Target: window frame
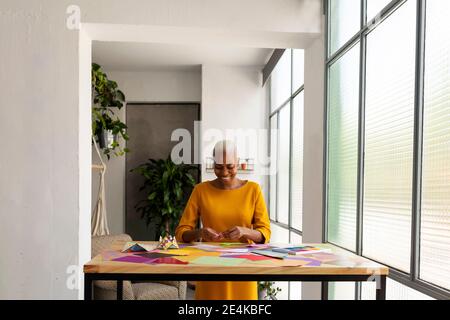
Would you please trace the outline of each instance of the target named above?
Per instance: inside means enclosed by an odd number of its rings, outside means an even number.
[[[271,222],[285,229],[289,232],[296,233],[298,235],[303,236],[302,230],[295,229],[292,225],[292,201],[291,197],[292,187],[292,180],[291,178],[293,169],[292,156],[293,125],[294,99],[302,93],[304,93],[304,84],[294,92],[293,83],[293,52],[291,48],[286,50],[290,50],[291,60],[291,92],[292,92],[289,98],[278,107],[274,109],[274,111],[269,113],[269,140],[270,143],[271,120],[274,116],[278,118],[278,128],[279,126],[279,117],[280,113],[284,108],[289,107],[290,111],[289,150],[289,202],[288,206],[289,222],[288,224],[282,223],[278,221],[278,197],[277,197],[279,185],[279,180],[278,169],[279,161],[277,161],[276,176],[276,192],[275,201],[277,202],[275,206],[277,209],[275,213],[275,220],[271,219]],[[271,81],[269,77],[269,96],[270,106],[272,102],[270,93]],[[278,142],[277,143],[277,147],[280,144],[279,135],[277,135]],[[272,153],[271,144],[269,143],[269,152]],[[269,195],[269,208],[272,197]],[[277,157],[280,155],[277,149]],[[289,241],[291,241],[290,233],[289,234]],[[269,180],[269,189],[270,187],[270,178]]]
[[[290,118],[289,139],[289,192],[288,215],[288,224],[282,223],[278,221],[278,199],[279,177],[278,171],[279,161],[279,155],[280,135],[277,133],[277,162],[276,175],[275,206],[275,221],[270,217],[270,223],[276,225],[284,229],[288,232],[288,238],[290,243],[292,241],[291,234],[294,233],[302,237],[304,236],[302,230],[295,229],[292,225],[292,199],[291,195],[292,191],[292,180],[293,164],[292,157],[293,123],[294,101],[301,93],[304,93],[304,84],[294,92],[293,83],[293,76],[294,72],[293,61],[293,49],[287,49],[283,51],[289,50],[291,58],[291,74],[290,72],[291,80],[291,94],[289,98],[278,107],[271,111],[272,104],[271,89],[272,82],[269,76],[268,82],[269,102],[268,131],[269,135],[268,139],[269,143],[269,154],[272,155],[272,148],[270,136],[272,128],[271,125],[271,119],[276,116],[277,118],[278,131],[279,130],[279,126],[280,111],[289,106],[290,110],[289,120]],[[268,201],[268,207],[271,207],[272,196],[269,194]],[[288,299],[291,299],[290,285],[288,285]],[[270,176],[268,182],[268,188],[270,191]]]
[[[330,55],[329,45],[330,37],[330,23],[329,0],[324,0],[323,4],[325,17],[325,54],[324,133],[323,204],[323,242],[328,242],[328,219],[327,215],[328,209],[327,205],[328,199],[328,146],[329,82],[329,68],[355,45],[360,42],[360,65],[358,133],[358,174],[356,224],[356,249],[355,253],[362,256],[363,236],[362,232],[364,184],[365,115],[366,69],[366,61],[367,35],[383,22],[407,1],[415,1],[417,6],[415,35],[416,43],[414,106],[414,133],[413,156],[413,167],[412,178],[413,182],[412,199],[411,242],[410,273],[406,273],[391,267],[389,278],[436,299],[450,299],[450,290],[438,286],[420,279],[419,274],[420,263],[421,197],[422,188],[421,183],[422,172],[423,140],[424,90],[425,62],[426,6],[427,0],[393,0],[375,17],[367,22],[367,0],[361,0],[360,30],[334,53]],[[361,300],[361,284],[356,282],[355,291],[356,300]],[[323,287],[323,295],[329,290],[326,283]]]

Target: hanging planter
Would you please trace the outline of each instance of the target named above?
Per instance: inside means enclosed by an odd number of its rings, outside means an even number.
[[[102,128],[97,137],[98,142],[99,140],[99,145],[101,149],[112,149],[114,145],[114,144],[118,142],[118,138],[117,134],[114,134],[112,130],[109,130]]]
[[[127,127],[114,113],[113,108],[121,109],[125,101],[125,95],[119,90],[116,82],[108,79],[106,75],[98,64],[92,63],[92,93],[93,101],[92,112],[92,128],[93,136],[109,160],[111,152],[116,156],[120,156],[130,151],[120,146],[119,137],[126,141],[128,140]]]

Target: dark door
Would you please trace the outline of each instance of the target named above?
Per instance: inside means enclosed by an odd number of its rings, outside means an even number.
[[[166,159],[170,154],[173,148],[178,142],[171,142],[171,136],[173,131],[180,128],[188,129],[192,137],[191,144],[192,163],[194,160],[194,122],[200,120],[200,106],[197,104],[127,104],[126,115],[126,122],[130,138],[126,146],[131,150],[126,156],[126,231],[134,240],[155,240],[155,230],[154,226],[147,227],[145,222],[135,210],[135,206],[139,201],[145,197],[144,192],[139,192],[139,188],[143,183],[143,179],[137,172],[130,172],[130,170],[151,159]],[[201,178],[196,176],[197,181]]]

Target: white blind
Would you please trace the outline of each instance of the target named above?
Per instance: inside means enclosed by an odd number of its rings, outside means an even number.
[[[276,194],[277,186],[277,169],[278,147],[278,116],[276,113],[270,120],[271,131],[270,134],[270,169],[269,183],[270,187],[269,194],[269,201],[270,205],[269,210],[270,219],[276,220],[277,201],[276,197],[277,193]]]
[[[349,0],[329,0],[330,22],[330,30],[329,34],[330,56],[334,53],[355,35],[360,29],[361,5],[361,1]]]
[[[356,216],[357,194],[358,154],[358,129],[359,97],[360,45],[358,44],[330,67],[329,74],[328,155],[328,223],[328,240],[343,247],[356,251]]]
[[[414,117],[415,54],[416,5],[416,1],[407,1],[385,21],[367,36],[366,112],[365,127],[365,157],[363,219],[363,255],[379,261],[406,272],[410,270],[412,180]]]
[[[273,71],[270,78],[271,96],[271,111],[274,111],[280,107],[290,98],[291,94],[291,57],[291,49],[286,50]]]
[[[292,144],[292,168],[291,177],[292,181],[291,186],[291,210],[292,218],[291,216],[292,227],[298,230],[302,231],[302,219],[303,213],[302,209],[303,201],[303,131],[304,127],[303,123],[304,107],[304,93],[302,92],[297,96],[296,96],[293,102],[293,113]]]
[[[278,176],[277,205],[278,221],[285,224],[289,224],[289,194],[290,172],[290,105],[288,105],[282,109],[279,114],[279,141],[278,150],[279,154],[278,163]]]
[[[450,29],[450,0],[432,0],[427,2],[426,45],[425,84],[424,134],[423,149],[422,209],[421,232],[420,278],[450,290],[450,38],[448,33]]]

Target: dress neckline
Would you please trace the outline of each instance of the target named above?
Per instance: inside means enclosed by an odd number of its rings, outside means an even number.
[[[222,189],[215,186],[210,182],[213,182],[209,180],[208,182],[207,180],[207,185],[208,185],[212,188],[216,190],[223,191],[235,191],[243,189],[248,185],[249,185],[249,180],[245,180],[245,183],[241,186],[239,188],[231,189]]]

